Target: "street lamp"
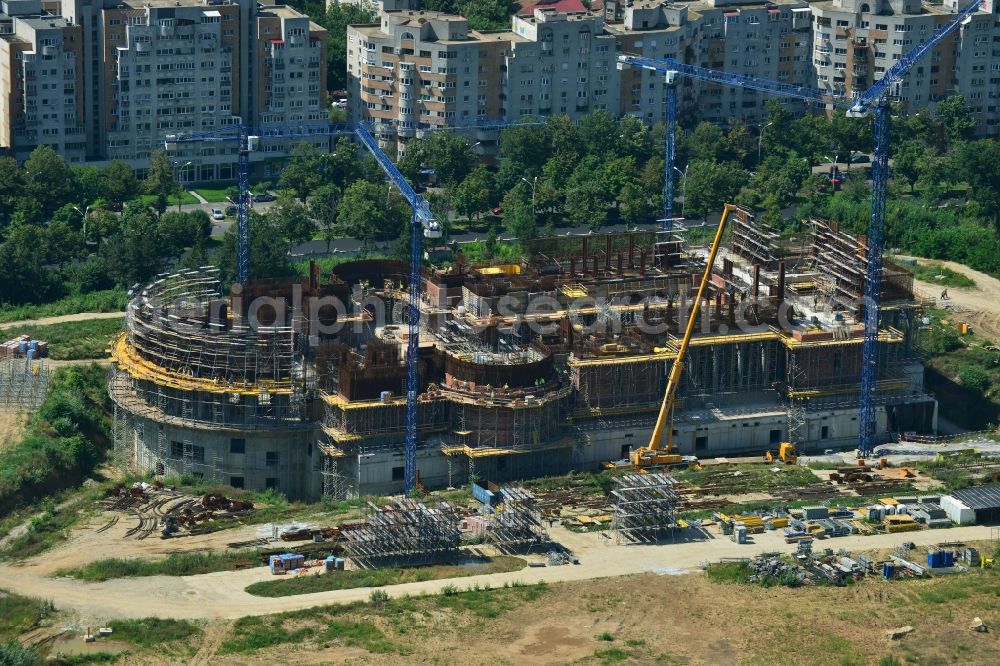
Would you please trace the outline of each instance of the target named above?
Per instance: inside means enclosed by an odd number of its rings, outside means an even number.
[[[532,181],[529,181],[526,177],[521,177],[521,180],[528,184],[532,189],[532,205],[533,217],[537,217],[535,202],[536,189],[538,177],[536,175]]]
[[[685,217],[686,197],[686,181],[689,164],[688,163],[683,171],[682,171],[675,166],[673,167],[676,172],[681,175],[682,179],[682,202],[681,217],[684,218]]]
[[[78,212],[82,214],[82,231],[84,238],[85,243],[86,241],[86,232],[87,218],[91,209],[92,208],[88,205],[83,212],[77,206],[73,205],[72,207]]]
[[[763,125],[760,130],[758,138],[758,160],[757,164],[760,165],[762,157],[762,143],[763,133],[766,128],[774,124],[774,122],[772,121]]]
[[[189,161],[180,166],[177,162],[173,163],[176,169],[178,185],[181,191],[178,195],[178,202],[177,200],[178,212],[182,211],[181,210],[181,198],[180,194],[183,193],[183,187],[181,181],[181,174],[182,170],[193,164],[193,161]]]

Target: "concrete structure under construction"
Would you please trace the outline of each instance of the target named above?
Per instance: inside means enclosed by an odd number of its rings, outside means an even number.
[[[131,298],[124,332],[113,348],[116,449],[124,466],[159,473],[196,473],[236,486],[277,489],[296,497],[394,493],[402,489],[405,420],[407,263],[379,260],[342,263],[327,276],[254,282],[223,295],[212,270],[166,275]],[[417,468],[420,482],[429,487],[458,486],[473,477],[498,482],[581,469],[594,469],[647,442],[707,252],[677,234],[631,233],[541,239],[524,244],[525,258],[509,265],[468,265],[459,254],[450,265],[423,271]],[[684,453],[702,456],[759,453],[789,438],[803,450],[853,447],[857,435],[866,239],[845,234],[832,222],[813,219],[804,232],[786,237],[763,228],[747,212],[736,211],[730,241],[715,269],[688,357],[673,425],[674,440]],[[923,390],[923,370],[915,349],[922,303],[912,292],[912,274],[886,263],[878,369],[879,439],[904,431],[930,432],[936,426],[936,401]]]

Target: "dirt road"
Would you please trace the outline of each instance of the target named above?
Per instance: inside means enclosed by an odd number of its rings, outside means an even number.
[[[941,300],[940,295],[943,288],[938,284],[918,280],[914,282],[915,288],[936,301],[939,307],[956,309],[956,318],[969,323],[975,334],[1000,342],[1000,280],[991,276],[955,262],[935,260],[914,257],[900,256],[899,259],[915,259],[920,265],[940,265],[971,278],[976,284],[972,288],[948,287],[949,300]]]
[[[259,598],[243,591],[251,583],[272,578],[265,568],[183,577],[152,577],[89,583],[48,577],[57,561],[66,562],[65,554],[57,551],[22,565],[0,565],[0,588],[31,596],[52,599],[57,607],[74,610],[84,620],[153,616],[183,619],[231,619],[253,614],[264,614],[369,599],[370,587],[278,598]],[[548,568],[529,568],[522,571],[458,579],[418,582],[383,588],[391,595],[437,593],[450,584],[461,588],[478,584],[497,586],[518,581],[526,583],[584,580],[648,572],[680,573],[698,568],[702,563],[726,557],[746,557],[769,551],[787,552],[791,549],[777,532],[756,535],[752,544],[738,545],[727,539],[711,538],[651,546],[615,545],[598,533],[578,534],[557,527],[550,531],[552,537],[578,554],[582,564]],[[884,549],[909,540],[921,545],[941,541],[942,532],[925,531],[900,534],[842,538],[831,541],[830,546],[855,552]],[[967,541],[990,539],[991,528],[975,526],[950,529],[946,535],[950,540]],[[107,538],[96,556],[111,556],[120,554],[118,539]],[[59,549],[78,552],[78,545],[68,544]]]
[[[15,329],[21,327],[47,325],[71,322],[76,322],[103,319],[124,318],[124,312],[91,312],[87,313],[81,313],[48,317],[36,319],[30,319],[11,322],[0,323],[0,330]]]

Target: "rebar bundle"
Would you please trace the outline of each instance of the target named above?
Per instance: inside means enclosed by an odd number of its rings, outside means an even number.
[[[654,542],[669,533],[676,527],[677,517],[676,513],[677,496],[673,486],[677,483],[672,477],[662,474],[634,474],[630,473],[614,479],[618,487],[610,493],[613,499],[612,516],[612,527],[618,543],[625,543],[629,542],[642,543]]]
[[[425,565],[453,561],[459,556],[461,534],[459,526],[460,513],[456,507],[445,502],[430,507],[407,498],[398,498],[385,507],[369,502],[365,522],[344,530],[345,552],[355,565],[364,568]]]

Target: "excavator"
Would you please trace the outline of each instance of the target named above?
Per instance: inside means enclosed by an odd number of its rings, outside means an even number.
[[[652,467],[674,467],[688,465],[690,457],[682,456],[672,439],[672,430],[670,426],[676,396],[681,379],[686,356],[695,327],[699,318],[700,307],[706,287],[709,282],[728,219],[732,211],[736,209],[736,205],[726,204],[718,225],[696,296],[693,302],[679,350],[670,370],[664,395],[655,425],[648,446],[635,448],[630,455],[630,460],[635,469],[640,471]],[[666,442],[662,441],[666,429]]]

